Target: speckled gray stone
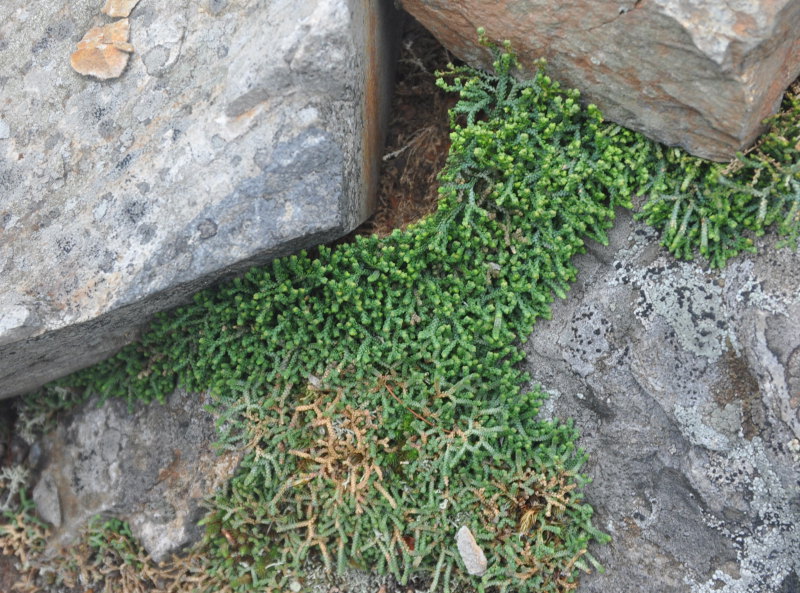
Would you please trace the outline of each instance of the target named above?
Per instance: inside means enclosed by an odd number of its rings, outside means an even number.
[[[548,416],[575,419],[590,459],[585,469],[593,481],[586,489],[588,502],[596,508],[596,525],[614,538],[610,544],[589,549],[607,571],[583,576],[578,593],[772,593],[796,591],[800,568],[800,379],[791,366],[800,352],[800,252],[774,249],[770,237],[759,241],[760,254],[735,257],[724,271],[708,271],[697,263],[678,262],[659,247],[654,232],[623,213],[612,232],[610,246],[592,245],[578,260],[578,281],[566,299],[555,303],[552,320],[539,322],[526,346],[530,376],[552,394],[543,411]]]
[[[45,521],[57,528],[61,526],[62,519],[61,514],[61,505],[57,487],[52,475],[45,473],[38,481],[33,489],[32,498],[36,506],[38,516]]]
[[[155,403],[132,412],[123,401],[109,401],[99,408],[96,401],[86,403],[38,443],[43,452],[40,475],[34,490],[34,501],[41,517],[54,525],[55,531],[48,541],[53,549],[72,543],[95,515],[113,516],[128,521],[135,536],[156,561],[161,561],[184,546],[196,542],[203,532],[196,524],[204,512],[201,502],[232,475],[240,459],[241,452],[219,454],[212,445],[217,437],[213,416],[203,408],[208,402],[207,395],[176,390],[164,404]]]
[[[43,383],[106,357],[134,338],[144,322],[156,312],[185,301],[189,295],[215,281],[287,253],[343,236],[366,218],[373,206],[383,131],[391,91],[392,55],[399,18],[390,0],[227,0],[150,0],[137,4],[130,16],[131,59],[121,77],[106,82],[82,76],[70,68],[70,55],[86,30],[110,21],[96,0],[76,0],[33,3],[23,0],[4,0],[0,28],[0,94],[3,98],[0,152],[0,398],[28,391]]]

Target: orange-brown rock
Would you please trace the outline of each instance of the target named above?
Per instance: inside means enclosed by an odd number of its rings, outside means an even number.
[[[476,29],[483,26],[491,40],[508,40],[527,66],[542,56],[548,60],[550,74],[567,86],[580,89],[585,100],[599,105],[606,117],[667,144],[681,146],[697,155],[724,161],[752,143],[762,130],[761,121],[777,109],[784,89],[800,74],[800,0],[755,0],[751,2],[664,0],[483,0],[402,0],[403,6],[457,56],[476,66],[488,66],[491,60],[487,51],[478,44]]]
[[[128,63],[130,53],[134,51],[133,46],[128,42],[129,34],[129,19],[122,19],[113,23],[100,27],[95,27],[89,30],[78,44],[70,59],[71,66],[80,74],[92,76],[101,79],[112,79],[120,76]]]
[[[107,0],[101,11],[103,13],[114,18],[123,17],[128,17],[133,9],[140,0]]]

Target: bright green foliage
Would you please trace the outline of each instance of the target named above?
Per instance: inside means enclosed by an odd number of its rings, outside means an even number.
[[[196,298],[194,304],[159,319],[141,341],[114,359],[61,382],[89,386],[87,393],[151,400],[164,398],[177,382],[190,389],[212,389],[220,416],[221,446],[248,451],[238,474],[213,502],[206,520],[210,571],[224,575],[236,591],[246,591],[296,575],[309,553],[318,554],[331,569],[358,566],[393,572],[403,582],[413,575],[431,575],[433,589],[454,590],[469,581],[480,590],[561,591],[573,588],[578,570],[594,562],[585,550],[590,540],[606,538],[590,525],[591,508],[581,501],[583,452],[575,449],[572,425],[536,420],[543,393],[520,391],[527,377],[516,366],[524,356],[517,345],[548,312],[554,294],[564,295],[576,273],[570,261],[589,237],[603,242],[617,205],[627,205],[647,175],[640,162],[648,144],[638,136],[614,126],[604,126],[596,109],[581,110],[575,92],[566,92],[542,73],[526,83],[513,79],[514,57],[498,53],[494,76],[455,68],[440,83],[462,96],[453,113],[452,150],[442,175],[441,204],[437,214],[387,238],[357,237],[353,243],[283,258]],[[454,541],[455,531],[466,523],[493,561],[481,580],[465,575]]]
[[[573,589],[578,570],[594,562],[585,549],[592,539],[606,539],[591,524],[592,509],[581,501],[583,452],[575,448],[576,433],[570,425],[536,419],[543,393],[520,390],[527,377],[517,367],[523,356],[518,344],[548,312],[554,295],[564,296],[576,272],[570,261],[589,238],[604,243],[617,206],[630,207],[632,196],[651,193],[683,196],[654,200],[645,213],[656,224],[666,207],[671,221],[666,237],[674,251],[687,257],[698,244],[716,265],[744,246],[728,233],[743,202],[796,184],[786,176],[790,163],[762,172],[752,190],[739,189],[733,202],[710,192],[714,213],[700,203],[714,166],[661,149],[638,134],[604,123],[596,107],[580,108],[577,91],[564,91],[540,70],[531,81],[520,81],[511,76],[517,64],[512,54],[497,52],[493,75],[454,66],[439,83],[460,96],[452,114],[452,149],[442,174],[441,201],[438,213],[388,237],[357,237],[352,243],[286,257],[195,298],[195,303],[158,319],[144,338],[114,359],[65,380],[62,385],[87,386],[86,394],[148,400],[164,398],[177,383],[194,390],[211,389],[219,417],[220,447],[247,453],[236,477],[211,502],[206,520],[209,573],[221,576],[235,591],[266,590],[298,577],[310,552],[318,555],[329,568],[367,567],[390,572],[404,583],[413,575],[430,575],[433,589],[456,590],[468,583],[481,591],[557,592]],[[452,538],[461,524],[469,527],[492,561],[482,579],[466,576]],[[757,224],[770,224],[779,215],[768,205],[752,214]]]
[[[237,476],[216,499],[206,524],[216,567],[243,590],[272,583],[276,563],[294,575],[312,550],[331,568],[358,566],[390,571],[403,581],[420,572],[432,574],[433,586],[451,590],[466,581],[452,538],[458,526],[468,524],[493,561],[478,590],[560,591],[571,588],[591,537],[604,538],[590,525],[591,509],[580,502],[582,452],[575,451],[572,427],[536,420],[542,393],[519,391],[525,376],[514,366],[523,357],[516,344],[548,310],[553,292],[563,295],[575,273],[568,260],[582,249],[585,236],[603,241],[616,204],[627,203],[638,181],[617,155],[622,137],[633,146],[643,141],[618,128],[601,127],[597,111],[581,112],[574,93],[564,93],[543,74],[524,84],[511,78],[512,56],[499,56],[494,77],[454,70],[443,84],[462,93],[453,120],[453,149],[443,173],[442,200],[438,214],[384,240],[367,236],[334,250],[322,248],[315,259],[302,254],[276,261],[269,272],[254,271],[221,292],[202,294],[194,317],[179,312],[181,322],[163,321],[162,336],[181,327],[181,353],[172,360],[197,361],[179,369],[193,388],[212,385],[218,396],[223,446],[250,451]],[[476,113],[483,114],[458,123],[459,113]],[[611,190],[598,180],[614,179]]]
[[[778,234],[785,237],[783,244],[796,247],[800,232],[800,94],[790,90],[785,97],[781,112],[767,121],[770,129],[750,152],[725,165],[691,157],[676,149],[659,149],[660,161],[654,165],[655,182],[651,199],[644,204],[640,217],[661,230],[663,244],[678,257],[691,259],[696,251],[707,258],[713,267],[722,267],[728,259],[743,251],[755,251],[752,236],[762,236],[773,224]]]

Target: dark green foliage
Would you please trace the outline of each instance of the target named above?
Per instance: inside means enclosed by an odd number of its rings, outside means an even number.
[[[787,93],[780,113],[766,121],[770,129],[749,152],[726,165],[700,160],[675,149],[658,148],[659,160],[652,167],[656,178],[651,199],[645,203],[640,216],[649,224],[662,230],[662,244],[679,257],[689,259],[697,252],[707,258],[713,267],[722,267],[728,259],[743,251],[755,251],[752,237],[763,235],[769,227],[775,227],[778,234],[785,238],[782,244],[796,247],[800,231],[800,95],[796,86]]]

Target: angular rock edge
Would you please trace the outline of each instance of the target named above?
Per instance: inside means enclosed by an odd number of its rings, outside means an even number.
[[[107,83],[67,76],[70,36],[38,42],[32,70],[41,76],[65,76],[68,84],[42,88],[41,110],[58,109],[67,125],[95,125],[96,129],[78,130],[72,140],[56,126],[32,132],[33,121],[20,113],[4,112],[0,156],[13,152],[14,165],[0,157],[0,191],[8,196],[0,215],[0,264],[5,282],[0,291],[0,399],[17,395],[110,356],[135,338],[152,315],[188,301],[192,293],[280,256],[336,239],[354,229],[372,212],[389,105],[399,17],[390,0],[320,0],[303,8],[350,19],[327,37],[303,35],[308,44],[284,49],[294,55],[296,71],[289,71],[281,59],[273,72],[260,60],[253,63],[243,34],[233,40],[224,35],[233,25],[232,8],[190,13],[217,27],[215,41],[220,46],[205,60],[212,70],[227,51],[235,59],[226,84],[211,87],[220,103],[203,120],[197,103],[161,115],[150,103],[166,111],[170,83],[188,93],[183,80],[195,67],[186,53],[197,39],[187,28],[187,4],[169,10],[166,0],[137,5],[134,18],[155,24],[132,28],[137,52],[122,79]],[[191,207],[192,193],[205,191],[195,183],[186,190],[179,154],[201,164],[199,171],[238,166],[243,177],[210,180],[222,187],[217,198],[193,219],[171,222]],[[275,138],[274,147],[247,130],[273,112],[276,118],[293,118],[301,132],[290,138],[278,138],[279,120],[261,134]],[[16,158],[33,150],[29,138],[49,137],[53,148],[53,169],[25,165],[35,159]],[[12,9],[6,56],[26,55],[36,40],[37,31],[17,32]],[[45,27],[62,17],[47,13],[37,20],[45,37],[70,26],[79,31],[97,16],[80,14],[59,29]],[[154,199],[170,182],[187,208],[166,204],[160,216],[152,213]],[[120,97],[129,97],[130,130],[121,129]],[[159,245],[149,256],[133,250],[131,243]],[[67,226],[77,219],[76,208],[89,220],[72,233]],[[148,156],[147,140],[168,147],[153,157]],[[93,181],[102,151],[109,168]],[[142,178],[141,161],[152,157],[154,170]],[[265,78],[247,91],[248,73]],[[88,206],[74,196],[92,196],[96,202]],[[325,64],[315,59],[315,51],[331,58]],[[337,76],[325,76],[339,58]],[[280,89],[271,73],[286,77]],[[22,81],[6,82],[12,93]],[[272,95],[286,99],[284,111]],[[287,228],[274,228],[285,217]],[[298,171],[307,173],[305,182],[298,179]],[[248,134],[248,146],[238,140]],[[246,165],[236,164],[249,154]]]

